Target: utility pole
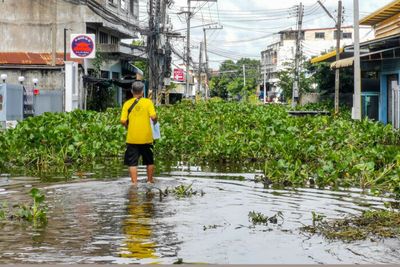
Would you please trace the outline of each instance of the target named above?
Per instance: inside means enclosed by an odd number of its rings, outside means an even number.
[[[203,63],[202,62],[202,57],[203,43],[201,42],[200,41],[199,57],[198,74],[198,83],[197,94],[200,94],[201,86],[201,81],[202,67]]]
[[[336,20],[332,15],[320,1],[317,1],[320,5],[328,15],[331,19],[332,18],[336,25],[336,30],[337,34],[336,36],[337,40],[336,45],[336,61],[340,60],[340,44],[342,36],[341,30],[342,20],[342,0],[338,0],[338,16]],[[335,114],[339,114],[339,103],[340,75],[340,69],[336,67],[335,74],[335,93],[334,102],[335,110]]]
[[[154,101],[154,95],[155,81],[154,77],[156,73],[155,72],[155,63],[154,48],[155,50],[154,44],[155,34],[156,36],[155,29],[155,25],[154,21],[155,15],[155,0],[149,0],[149,34],[147,38],[147,43],[148,65],[149,76],[148,91],[152,90],[152,98]]]
[[[192,16],[191,7],[191,1],[200,2],[200,1],[211,2],[217,2],[217,0],[187,0],[188,10],[185,12],[180,12],[183,13],[187,13],[187,32],[186,57],[186,97],[188,97],[189,93],[190,86],[189,82],[190,76],[189,72],[190,70],[190,21]]]
[[[342,37],[341,29],[342,21],[342,1],[340,0],[338,2],[338,16],[336,25],[337,29],[337,34],[336,55],[336,61],[340,61],[340,41]],[[335,109],[335,114],[339,114],[339,104],[340,74],[340,69],[336,67],[335,74],[335,99],[334,103]]]
[[[57,11],[58,13],[57,6],[58,6],[57,3],[58,0],[53,0],[53,14],[51,26],[51,36],[52,42],[51,40],[52,50],[52,56],[51,65],[54,66],[56,65],[57,49],[57,18],[58,16]]]
[[[353,101],[352,118],[356,120],[361,120],[361,81],[360,58],[360,46],[359,23],[359,0],[353,0],[354,14],[354,90]]]
[[[187,35],[186,54],[186,83],[185,96],[188,97],[189,95],[190,83],[190,76],[189,72],[190,70],[190,29],[191,11],[191,0],[187,0],[188,5],[187,18]]]
[[[207,49],[207,36],[206,31],[209,30],[218,30],[223,29],[223,26],[221,26],[212,28],[211,27],[207,28],[203,28],[204,38],[204,49],[206,62],[205,65],[206,78],[205,95],[205,99],[209,98],[208,97],[208,87],[210,78],[209,65],[209,59]]]
[[[207,49],[207,39],[206,28],[203,28],[204,38],[204,50],[206,63],[205,64],[206,81],[205,88],[205,98],[206,100],[208,99],[208,95],[209,77],[209,61]]]
[[[302,33],[303,13],[303,5],[301,2],[298,8],[298,13],[297,32],[296,45],[295,66],[295,76],[293,84],[292,97],[292,107],[295,107],[297,104],[297,100],[299,97],[300,77],[300,67],[299,67],[301,59],[301,43]]]
[[[265,105],[266,101],[266,72],[264,69],[263,74],[264,72],[263,79],[263,102]]]
[[[166,43],[161,43],[161,40],[165,40],[161,36],[165,34],[166,26],[166,0],[149,0],[149,32],[148,39],[147,48],[149,67],[149,88],[152,92],[152,99],[154,103],[159,104],[159,100],[158,93],[160,92],[163,85],[163,82],[166,71],[165,65],[166,59],[166,54],[159,48],[165,48]]]

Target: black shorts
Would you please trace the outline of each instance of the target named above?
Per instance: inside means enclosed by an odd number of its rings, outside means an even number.
[[[153,146],[152,144],[127,144],[127,148],[125,154],[124,160],[124,164],[131,167],[135,167],[138,166],[139,157],[141,156],[143,161],[143,165],[154,165]]]

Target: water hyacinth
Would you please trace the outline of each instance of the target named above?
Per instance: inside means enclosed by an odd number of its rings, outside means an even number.
[[[278,105],[260,105],[213,100],[199,103],[185,102],[172,106],[162,106],[158,108],[162,137],[155,145],[155,153],[158,160],[178,161],[200,165],[204,164],[243,165],[249,162],[256,162],[264,166],[264,175],[263,181],[268,184],[303,186],[312,184],[322,187],[355,186],[366,189],[372,189],[375,193],[392,192],[400,195],[400,133],[392,128],[370,120],[356,121],[350,120],[346,112],[341,116],[293,117],[288,114],[287,107]],[[75,111],[70,113],[48,114],[28,119],[20,123],[16,129],[0,134],[0,168],[5,170],[18,166],[25,166],[43,169],[70,164],[84,164],[95,160],[98,162],[105,161],[110,157],[121,157],[124,152],[125,129],[119,124],[119,109],[112,109],[102,113],[87,111]]]

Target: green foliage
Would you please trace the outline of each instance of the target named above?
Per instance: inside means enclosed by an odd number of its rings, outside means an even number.
[[[269,217],[259,212],[251,211],[248,215],[250,222],[252,222],[253,225],[268,225],[268,223],[275,224],[279,223],[278,222],[278,217],[282,219],[283,219],[283,213],[279,211],[273,216]]]
[[[0,221],[7,219],[7,204],[5,201],[0,208]]]
[[[15,129],[8,130],[5,134],[8,148],[0,161],[7,161],[5,165],[9,169],[17,166],[34,167],[43,170],[54,168],[62,169],[67,164],[76,164],[78,165],[90,162],[97,158],[104,157],[119,156],[123,153],[125,134],[125,129],[119,123],[119,110],[109,110],[104,113],[77,110],[69,113],[46,113],[40,116],[29,118],[19,123]],[[0,146],[5,145],[0,143]]]
[[[9,210],[7,203],[3,203],[2,207],[0,207],[0,220],[9,220],[18,219],[29,222],[33,223],[34,226],[39,226],[45,224],[47,221],[47,207],[44,203],[45,199],[45,195],[37,188],[32,188],[30,191],[30,195],[32,199],[32,204],[19,204],[14,206],[18,208],[14,213],[13,210]]]
[[[162,192],[163,196],[168,196],[166,195],[172,194],[177,198],[184,198],[191,197],[198,194],[198,191],[194,191],[192,187],[193,184],[187,185],[187,186],[182,184],[182,185],[177,186],[172,189],[167,188]],[[204,194],[204,192],[202,191],[200,191],[202,197]]]
[[[313,225],[301,227],[301,230],[314,234],[319,234],[328,239],[337,240],[349,241],[363,240],[369,237],[388,238],[400,238],[400,213],[386,210],[369,210],[364,212],[358,216],[349,216],[345,218],[329,221],[324,218],[326,216],[319,215],[318,220],[314,220],[314,213],[313,216]]]
[[[318,86],[318,91],[323,92],[330,93],[334,93],[335,85],[335,70],[330,69],[330,63],[323,62],[319,63],[312,64],[307,62],[305,66],[307,72],[313,76],[314,81]],[[352,93],[354,89],[354,77],[352,68],[344,68],[340,70],[340,93]]]
[[[265,182],[280,185],[307,186],[311,181],[320,187],[324,187],[353,186],[372,189],[372,193],[392,192],[400,195],[399,181],[400,165],[398,159],[400,152],[400,133],[392,128],[370,120],[354,121],[348,119],[348,113],[337,117],[324,116],[312,117],[290,117],[285,107],[274,105],[260,106],[243,103],[203,102],[198,104],[184,103],[175,106],[160,108],[160,114],[163,137],[156,145],[156,154],[159,158],[172,159],[195,164],[208,163],[237,164],[241,165],[247,162],[264,162]],[[371,162],[375,163],[373,168],[363,168],[364,164],[369,167]]]
[[[155,145],[155,154],[158,159],[171,162],[179,161],[194,164],[242,165],[255,162],[264,166],[264,183],[285,186],[304,186],[313,185],[332,188],[353,186],[371,190],[375,194],[390,192],[400,198],[400,133],[392,128],[370,120],[352,121],[346,112],[341,116],[293,117],[288,115],[286,107],[279,105],[253,105],[248,103],[223,102],[218,98],[196,104],[186,101],[174,106],[163,106],[158,108],[162,137]],[[76,168],[93,161],[104,162],[110,157],[121,157],[125,149],[125,129],[119,123],[120,110],[115,109],[100,113],[89,111],[78,111],[56,114],[47,113],[41,116],[26,119],[15,128],[0,135],[0,147],[6,149],[0,151],[0,169],[7,170],[20,166],[27,168],[37,168],[44,171],[55,168],[60,169],[72,164]]]
[[[227,60],[222,63],[219,69],[220,75],[211,79],[210,83],[211,95],[212,97],[216,96],[224,99],[233,98],[246,98],[251,95],[255,93],[260,75],[259,69],[260,63],[258,60],[254,60],[243,58],[235,62],[231,60]],[[245,65],[246,81],[246,85],[244,85],[243,69],[243,65]]]
[[[149,76],[148,78],[148,66],[149,68],[148,61],[146,60],[137,60],[133,62],[133,65],[137,67],[138,68],[143,71],[143,77],[144,75],[143,79],[145,80],[148,80]]]
[[[33,225],[37,225],[41,223],[45,223],[47,221],[47,217],[46,213],[48,208],[44,205],[45,195],[41,193],[39,189],[35,188],[30,189],[30,194],[31,196],[33,201],[32,205],[29,206],[25,205],[20,205],[16,215],[19,218],[35,224]]]
[[[316,212],[312,211],[312,221],[314,227],[317,223],[318,223],[323,221],[326,216],[322,214],[317,214]]]
[[[277,84],[282,90],[284,96],[286,100],[291,100],[294,80],[294,62],[288,62],[284,64],[285,68],[278,72],[278,77],[279,81]],[[315,79],[307,72],[306,67],[307,62],[302,62],[300,69],[301,69],[300,74],[300,83],[299,90],[300,94],[313,91],[312,84],[315,83]]]

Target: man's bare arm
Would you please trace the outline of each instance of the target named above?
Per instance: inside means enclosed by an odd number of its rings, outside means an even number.
[[[156,124],[158,120],[157,115],[149,117],[151,118],[154,124]]]

